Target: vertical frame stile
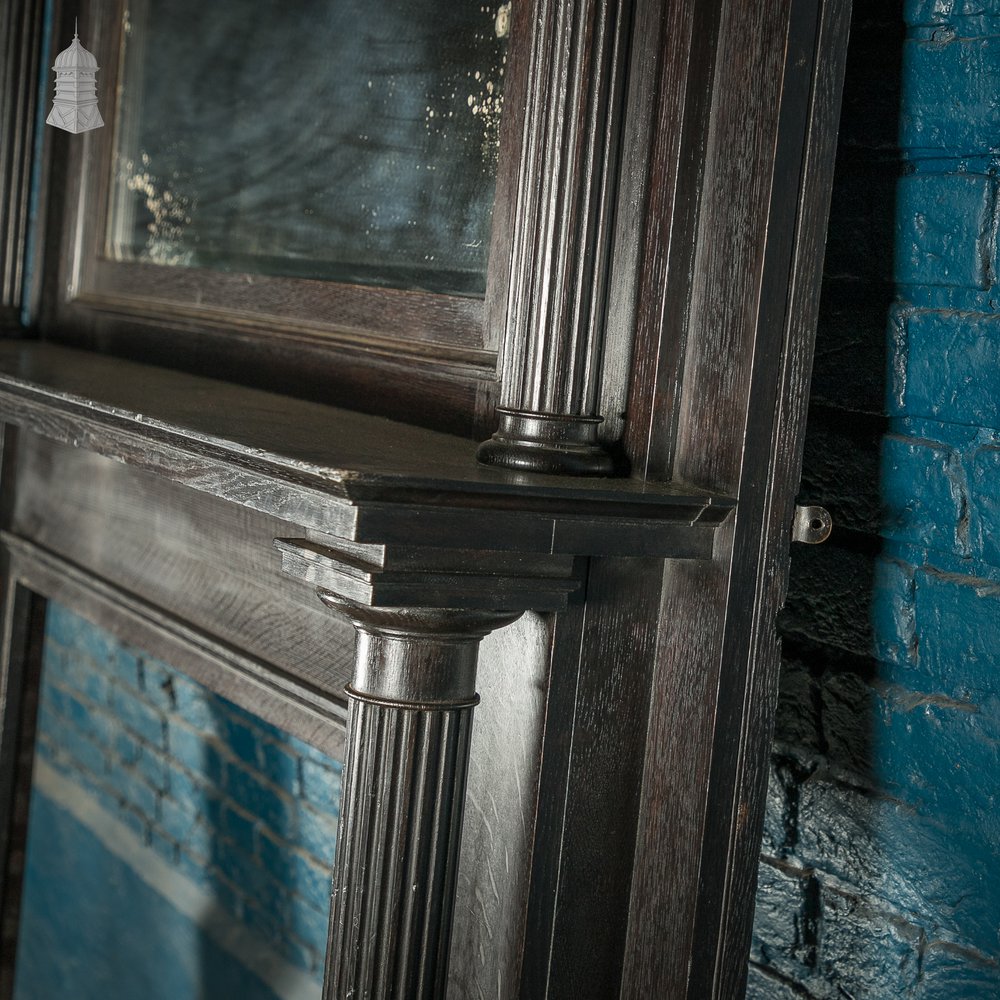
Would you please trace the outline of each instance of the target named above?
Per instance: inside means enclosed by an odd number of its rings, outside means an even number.
[[[28,254],[35,124],[39,97],[37,84],[39,79],[45,0],[3,0],[0,4],[0,330],[18,328],[24,297],[24,285]]]
[[[0,569],[5,583],[0,638],[0,1000],[10,1000],[13,993],[21,891],[26,843],[38,696],[41,668],[46,601],[19,582],[13,573],[9,555],[4,551],[0,557]]]

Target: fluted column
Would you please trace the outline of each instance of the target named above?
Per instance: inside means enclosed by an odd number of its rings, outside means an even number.
[[[480,462],[526,471],[605,476],[613,471],[612,461],[599,442],[598,394],[601,386],[608,277],[621,146],[622,91],[626,73],[633,0],[542,0],[533,6],[531,48],[514,227],[512,266],[500,371],[502,384],[498,431],[478,449]]]
[[[350,619],[357,630],[355,673],[349,689],[350,711],[324,1000],[439,1000],[445,996],[456,880],[469,756],[479,642],[487,633],[516,619],[520,613],[411,608],[371,608],[321,590],[319,596],[327,606]]]

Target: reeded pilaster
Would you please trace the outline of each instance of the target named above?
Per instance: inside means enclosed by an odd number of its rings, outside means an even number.
[[[512,621],[521,614],[423,609],[371,609],[320,591],[323,602],[352,621],[358,632],[355,676],[349,689],[350,713],[325,993],[327,1000],[393,997],[426,1000],[445,996],[454,901],[473,716],[478,645],[485,633]]]
[[[614,205],[621,154],[622,94],[627,67],[633,0],[541,0],[532,11],[533,28],[514,224],[512,278],[508,294],[507,322],[500,366],[502,383],[498,431],[479,447],[479,462],[530,472],[582,475],[610,475],[615,469],[599,439],[598,395],[602,380],[607,293],[614,226]]]

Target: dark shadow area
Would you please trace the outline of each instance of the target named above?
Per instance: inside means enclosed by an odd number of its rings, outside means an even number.
[[[841,797],[878,794],[874,759],[872,686],[878,675],[871,611],[881,545],[880,448],[886,429],[886,328],[894,298],[895,191],[903,166],[898,146],[904,29],[900,0],[854,4],[835,173],[799,503],[824,505],[834,518],[833,534],[823,546],[793,545],[787,602],[779,621],[784,650],[748,995],[754,998],[841,996],[828,978],[823,946],[825,912],[831,905],[814,867],[823,852],[823,837],[835,827]],[[878,864],[878,858],[856,857],[851,863]]]

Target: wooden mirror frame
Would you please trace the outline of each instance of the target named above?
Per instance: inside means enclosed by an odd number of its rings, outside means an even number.
[[[434,924],[436,965],[420,996],[467,995],[487,986],[505,997],[734,999],[743,992],[778,663],[774,616],[781,605],[800,456],[849,13],[845,0],[615,0],[539,0],[521,16],[531,27],[524,74],[516,185],[503,196],[512,247],[496,382],[479,385],[344,346],[334,355],[303,341],[286,354],[176,318],[170,325],[116,314],[55,316],[42,309],[42,341],[0,344],[0,413],[35,449],[50,441],[122,464],[123,485],[141,473],[163,483],[162,510],[177,505],[175,489],[211,493],[235,521],[246,508],[291,523],[276,549],[288,580],[274,589],[284,597],[310,587],[358,630],[346,801],[357,804],[373,786],[371,719],[404,728],[411,711],[426,713],[455,764],[425,802],[447,833],[421,868],[420,917],[454,891],[467,919]],[[36,100],[29,88],[0,106],[4,134],[21,136],[16,170],[4,172],[3,274],[37,260],[44,303],[57,303],[60,226],[74,195],[53,135],[40,162],[28,154]],[[5,70],[8,83],[39,63],[30,43],[43,6],[33,0],[19,9]],[[477,729],[493,742],[463,761],[476,647],[493,626],[479,653],[479,674],[501,680],[477,711]],[[39,162],[49,249],[26,242],[25,170]],[[369,915],[387,898],[346,853],[338,886]],[[496,820],[467,811],[464,836],[479,848],[457,860],[465,777],[471,792],[505,793]],[[3,741],[9,747],[30,679],[8,654]],[[1,303],[8,333],[25,339],[20,284],[9,281]],[[2,527],[9,531],[22,482],[7,473],[0,484]],[[453,685],[418,684],[449,644]],[[381,850],[416,844],[413,828],[375,835]],[[303,399],[348,402],[410,423],[393,423]],[[517,863],[499,896],[487,891],[502,857]],[[326,997],[348,996],[352,971],[328,976]],[[513,761],[511,727],[530,732],[530,754]],[[25,610],[14,601],[4,628],[23,635]],[[386,652],[402,639],[407,651],[390,679]],[[501,402],[501,428],[475,459]],[[191,351],[180,358],[168,331],[181,330]],[[350,826],[341,842],[364,846],[366,833]],[[156,364],[225,376],[215,383]],[[416,425],[431,422],[460,434],[435,434]],[[288,392],[261,396],[247,383]],[[344,927],[342,954],[357,954]]]
[[[516,55],[530,40],[531,21],[514,13],[512,25],[496,192],[485,299],[337,282],[111,260],[104,255],[118,114],[116,99],[125,59],[107,60],[98,73],[98,95],[106,126],[79,136],[45,135],[52,152],[49,192],[72,212],[51,206],[62,225],[49,232],[38,318],[40,328],[63,342],[88,347],[97,343],[126,356],[139,356],[347,406],[414,420],[423,411],[423,422],[472,433],[490,423],[497,375],[497,354],[503,331],[511,243],[509,193],[517,181],[525,58]],[[122,54],[123,22],[128,0],[84,0],[79,9],[92,50]],[[68,9],[57,3],[57,40],[71,20]]]

